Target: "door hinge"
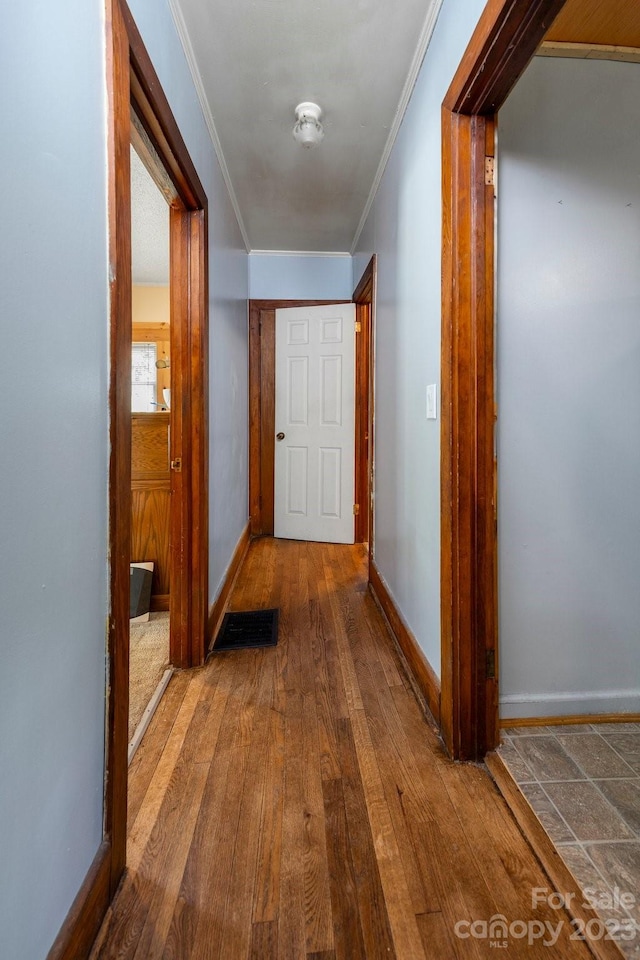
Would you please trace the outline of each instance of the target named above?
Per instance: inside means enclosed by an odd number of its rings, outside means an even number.
[[[361,331],[361,323],[360,321],[356,321],[355,324],[355,331],[356,333],[360,333]]]
[[[495,679],[495,649],[486,649],[486,679]]]
[[[176,458],[170,461],[170,465],[171,469],[175,472],[182,472],[182,458]]]
[[[495,157],[485,157],[485,185],[490,186],[495,186]]]
[[[353,513],[354,515],[358,515],[360,510],[360,508],[359,504],[354,504],[353,507]]]

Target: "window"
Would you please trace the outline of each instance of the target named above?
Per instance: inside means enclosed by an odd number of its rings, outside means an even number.
[[[156,344],[151,342],[132,342],[132,399],[131,406],[132,412],[153,412],[156,408],[157,382],[157,374],[156,365],[157,351]]]

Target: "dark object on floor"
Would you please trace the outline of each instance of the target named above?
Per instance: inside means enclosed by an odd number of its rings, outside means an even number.
[[[211,652],[224,651],[276,645],[278,636],[278,609],[262,610],[226,613]]]
[[[153,572],[153,564],[149,562],[145,564],[140,564],[132,563],[130,566],[130,619],[134,619],[146,615],[147,620],[150,606]]]

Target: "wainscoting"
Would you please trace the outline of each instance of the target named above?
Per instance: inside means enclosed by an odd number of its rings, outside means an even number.
[[[132,509],[131,562],[154,561],[154,571],[152,591],[152,610],[169,610],[170,578],[170,475],[169,442],[170,412],[132,413],[132,471],[131,475]]]

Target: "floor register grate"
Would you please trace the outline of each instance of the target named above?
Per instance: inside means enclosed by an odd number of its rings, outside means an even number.
[[[234,612],[226,613],[212,649],[212,653],[233,650],[271,646],[276,646],[278,637],[278,608],[265,610]]]

